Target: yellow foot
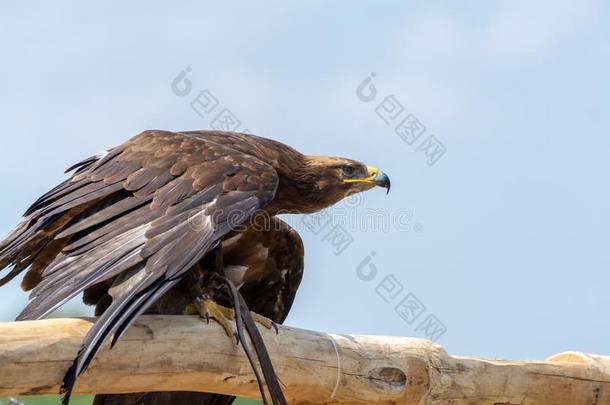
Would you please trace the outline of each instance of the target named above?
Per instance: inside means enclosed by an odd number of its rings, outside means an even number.
[[[253,320],[268,329],[275,329],[275,330],[277,334],[278,330],[277,326],[273,320],[251,311],[251,313]]]
[[[235,313],[233,309],[222,306],[213,301],[211,298],[204,298],[196,301],[195,303],[187,305],[185,309],[185,314],[190,315],[198,315],[209,323],[209,318],[213,319],[222,326],[228,336],[232,337],[236,335],[236,330],[234,325],[231,321],[235,321]],[[273,328],[277,334],[278,328],[274,321],[266,317],[251,311],[252,319],[269,330]]]
[[[234,337],[236,334],[236,330],[234,325],[231,321],[235,319],[234,310],[223,306],[219,305],[210,298],[206,298],[195,301],[193,304],[188,305],[185,310],[185,313],[189,315],[193,315],[197,314],[208,323],[211,318],[221,325],[229,337]]]

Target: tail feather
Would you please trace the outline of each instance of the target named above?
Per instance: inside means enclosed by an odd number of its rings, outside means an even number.
[[[225,282],[230,291],[234,306],[238,340],[242,343],[242,347],[246,355],[257,380],[263,403],[267,405],[266,395],[262,384],[263,380],[267,384],[273,405],[287,405],[287,401],[280,386],[279,381],[274,369],[263,339],[255,324],[250,311],[244,299],[232,282],[225,278]],[[254,360],[251,355],[242,329],[245,329],[252,342],[253,346],[255,352],[263,374],[263,378],[261,378],[256,367]]]
[[[77,377],[85,371],[105,341],[114,333],[113,344],[138,315],[145,311],[149,306],[178,282],[179,280],[159,279],[141,291],[135,288],[123,297],[115,297],[112,303],[99,318],[87,334],[75,359],[65,375],[61,389],[63,405],[68,405]]]

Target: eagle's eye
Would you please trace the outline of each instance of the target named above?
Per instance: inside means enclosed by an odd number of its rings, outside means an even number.
[[[348,178],[353,176],[355,169],[351,166],[343,166],[341,169],[342,174],[343,176]]]

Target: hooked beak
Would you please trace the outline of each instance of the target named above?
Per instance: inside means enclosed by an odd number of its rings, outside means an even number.
[[[374,180],[374,181],[376,185],[387,189],[386,195],[387,194],[388,194],[390,190],[391,186],[391,182],[388,176],[384,173],[380,171],[379,171]]]
[[[390,192],[391,183],[389,177],[379,169],[371,166],[367,166],[368,177],[356,179],[345,179],[344,182],[352,183],[356,182],[363,183],[373,184],[388,189],[386,194]]]

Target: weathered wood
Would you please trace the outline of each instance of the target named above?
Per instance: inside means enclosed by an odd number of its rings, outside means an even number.
[[[493,361],[467,357],[449,356],[443,348],[427,340],[395,337],[338,335],[281,327],[278,334],[265,329],[261,330],[289,402],[293,404],[356,404],[369,403],[392,404],[568,404],[573,405],[610,404],[610,357],[575,353],[563,353],[544,361]],[[86,373],[79,380],[75,391],[79,393],[113,393],[174,390],[207,391],[258,398],[257,386],[241,348],[236,346],[216,323],[206,324],[194,316],[142,316],[129,330],[113,350],[103,350]],[[75,356],[82,338],[91,325],[91,321],[82,319],[53,319],[38,321],[0,323],[0,395],[23,395],[56,394],[65,371]]]

